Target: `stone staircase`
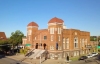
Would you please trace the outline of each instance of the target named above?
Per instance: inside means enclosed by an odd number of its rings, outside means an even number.
[[[39,56],[45,52],[45,50],[37,49],[36,49],[32,51],[34,53],[28,57],[34,59],[38,58],[36,57],[41,57]]]

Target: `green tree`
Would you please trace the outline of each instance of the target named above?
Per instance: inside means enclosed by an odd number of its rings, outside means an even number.
[[[90,36],[90,41],[97,41],[97,36]]]
[[[18,44],[22,44],[22,37],[24,37],[24,34],[19,30],[14,31],[16,32],[12,32],[10,37],[9,42],[15,46],[20,45]]]
[[[0,40],[0,50],[2,50],[6,52],[10,50],[11,49],[11,45],[10,47],[8,40]]]

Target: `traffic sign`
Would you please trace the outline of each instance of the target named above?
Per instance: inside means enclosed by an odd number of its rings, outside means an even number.
[[[31,44],[27,44],[24,46],[31,46]]]

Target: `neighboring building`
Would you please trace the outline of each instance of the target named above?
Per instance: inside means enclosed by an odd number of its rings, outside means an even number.
[[[6,32],[0,32],[0,40],[6,40],[7,39],[5,33]]]
[[[89,50],[85,46],[90,44],[90,32],[82,31],[75,29],[67,29],[65,25],[64,26],[64,21],[61,19],[55,17],[51,19],[48,23],[48,27],[49,28],[45,29],[38,30],[38,26],[39,28],[38,24],[37,24],[34,22],[29,23],[27,26],[27,37],[25,38],[23,38],[23,43],[24,45],[29,44],[31,44],[31,48],[38,49],[40,49],[42,46],[42,49],[47,49],[49,51],[50,57],[51,58],[52,58],[56,55],[54,54],[58,55],[59,58],[63,58],[66,57],[67,53],[69,56],[80,56],[78,55],[88,53]]]

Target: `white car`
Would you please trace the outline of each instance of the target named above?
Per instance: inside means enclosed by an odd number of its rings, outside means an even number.
[[[86,56],[89,58],[94,57],[90,54]]]
[[[90,55],[95,56],[99,54],[94,52]]]

